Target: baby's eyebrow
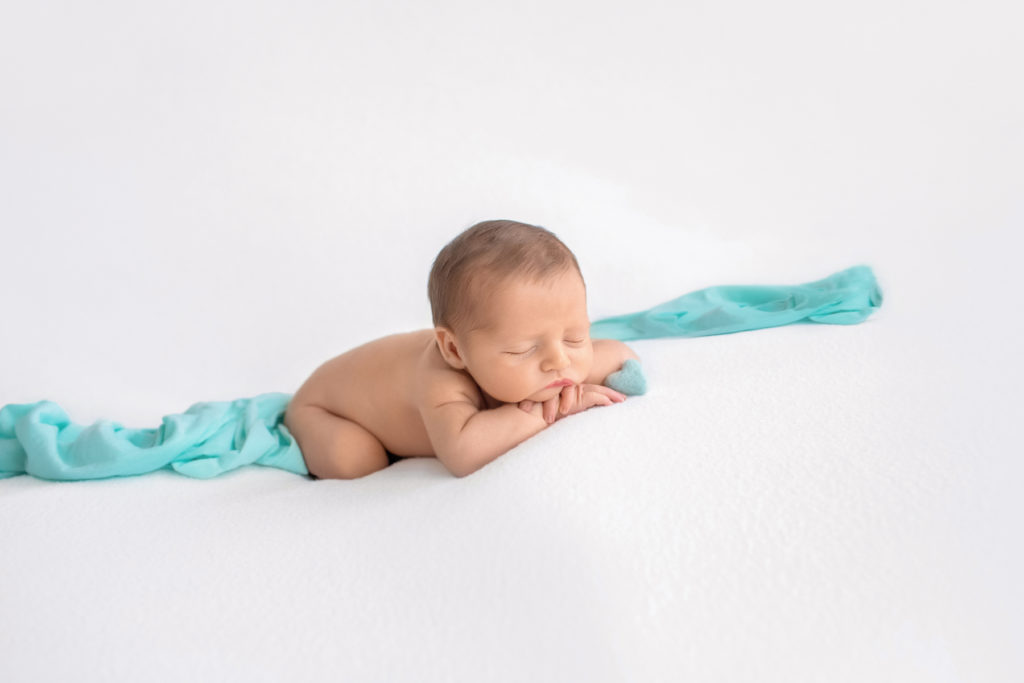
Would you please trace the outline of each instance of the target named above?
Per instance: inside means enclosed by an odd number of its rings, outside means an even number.
[[[506,339],[503,343],[503,345],[508,346],[520,346],[528,344],[532,344],[536,343],[536,337],[519,337],[511,339]]]
[[[518,335],[514,338],[510,337],[505,340],[506,345],[511,345],[532,344],[545,337],[545,333],[538,332],[534,334]],[[575,336],[585,336],[589,326],[582,326],[564,328],[562,335]]]

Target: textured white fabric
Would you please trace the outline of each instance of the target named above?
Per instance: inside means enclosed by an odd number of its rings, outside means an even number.
[[[592,317],[628,312],[710,284],[806,282],[858,262],[873,266],[885,295],[884,307],[861,326],[799,325],[716,337],[635,342],[650,384],[647,395],[565,419],[470,477],[454,479],[433,459],[406,460],[360,481],[312,481],[281,471],[253,467],[204,482],[169,473],[63,485],[22,477],[0,482],[0,679],[7,681],[338,681],[1011,681],[1020,670],[1021,606],[1020,317],[1005,317],[1019,258],[1021,94],[1011,83],[1022,55],[1008,16],[996,3],[964,9],[869,3],[852,15],[789,3],[691,9],[642,2],[625,10],[551,1],[507,8],[445,2],[330,8],[316,4],[175,3],[162,10],[122,1],[99,8],[47,2],[25,4],[0,21],[0,143],[3,327],[0,336],[0,403],[53,399],[79,423],[107,417],[140,428],[198,401],[294,390],[319,363],[364,340],[430,325],[424,285],[432,257],[446,240],[478,219],[517,218],[553,229],[576,251],[587,280]]]

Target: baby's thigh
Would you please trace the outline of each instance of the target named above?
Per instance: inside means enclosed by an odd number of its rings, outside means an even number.
[[[283,422],[298,443],[309,472],[317,478],[352,479],[365,476],[388,466],[389,462],[386,451],[378,439],[360,425],[315,405],[292,405],[288,407]]]

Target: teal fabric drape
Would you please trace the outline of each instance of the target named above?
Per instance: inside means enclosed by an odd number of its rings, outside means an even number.
[[[692,337],[725,334],[805,322],[836,324],[855,324],[864,320],[881,305],[883,297],[871,268],[865,265],[858,265],[833,274],[823,279],[803,284],[785,286],[749,285],[724,285],[700,289],[646,310],[603,319],[592,323],[591,336],[625,341],[643,339],[673,337]]]
[[[245,465],[253,464],[279,468],[301,474],[309,474],[297,443],[282,422],[291,394],[267,393],[255,397],[228,401],[208,401],[196,403],[183,413],[165,416],[159,428],[126,428],[112,420],[100,420],[87,427],[73,423],[63,409],[52,401],[8,405],[0,409],[0,478],[24,474],[52,480],[79,480],[138,475],[167,468],[194,478],[210,478]]]

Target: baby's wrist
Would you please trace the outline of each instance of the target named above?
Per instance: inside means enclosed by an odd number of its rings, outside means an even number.
[[[536,417],[544,421],[543,412],[543,403],[532,401],[524,401],[517,404],[517,408],[523,412]],[[525,403],[529,403],[530,407],[528,408],[524,406]]]

